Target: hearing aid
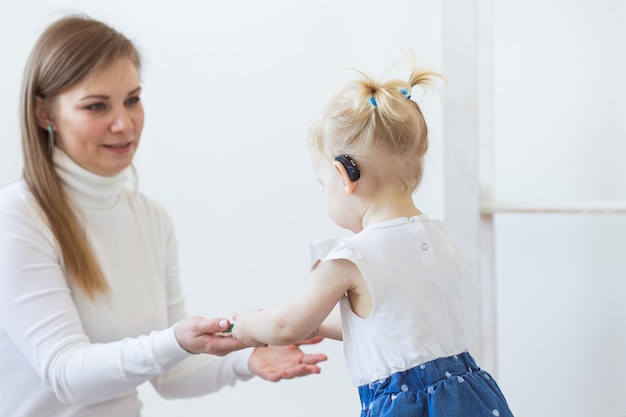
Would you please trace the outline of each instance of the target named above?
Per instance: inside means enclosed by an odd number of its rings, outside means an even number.
[[[355,161],[349,156],[345,154],[341,155],[335,156],[335,161],[340,162],[345,168],[348,174],[349,178],[352,182],[356,182],[360,177],[360,172],[357,166]]]

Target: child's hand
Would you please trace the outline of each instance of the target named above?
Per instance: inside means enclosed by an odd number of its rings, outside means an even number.
[[[205,353],[222,356],[234,351],[249,347],[241,341],[223,334],[223,332],[228,330],[230,325],[230,320],[223,318],[207,319],[200,317],[191,317],[182,320],[175,325],[174,330],[176,338],[182,348],[191,353]]]
[[[239,340],[244,343],[248,346],[255,347],[265,347],[268,345],[265,343],[261,343],[252,337],[247,329],[249,322],[252,321],[257,312],[245,312],[234,315],[235,322],[231,332],[233,338]]]

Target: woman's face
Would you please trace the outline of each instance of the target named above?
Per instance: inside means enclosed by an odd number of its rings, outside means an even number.
[[[102,176],[114,176],[129,166],[138,147],[144,122],[144,112],[140,97],[141,89],[137,69],[130,59],[122,59],[105,67],[58,95],[52,107],[52,118],[56,145],[80,166],[89,171]]]

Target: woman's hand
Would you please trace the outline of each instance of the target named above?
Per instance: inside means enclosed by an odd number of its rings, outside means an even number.
[[[320,373],[321,369],[317,364],[328,359],[325,354],[305,354],[300,348],[301,345],[319,343],[324,338],[319,337],[303,341],[299,343],[285,346],[272,346],[255,348],[249,360],[249,366],[251,371],[255,374],[266,380],[275,382],[280,380]]]
[[[244,343],[228,334],[222,333],[229,329],[230,325],[230,320],[225,318],[206,319],[201,317],[190,317],[182,320],[175,325],[174,330],[176,338],[182,348],[191,353],[205,353],[219,356],[223,356],[231,352],[249,347]]]

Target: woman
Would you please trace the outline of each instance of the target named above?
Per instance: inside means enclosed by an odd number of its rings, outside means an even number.
[[[317,364],[327,358],[323,354],[306,355],[296,345],[242,350],[246,345],[223,333],[231,323],[225,318],[186,317],[178,276],[177,245],[170,218],[160,205],[135,190],[126,188],[127,174],[140,141],[144,121],[139,74],[141,58],[132,43],[120,33],[102,23],[83,16],[70,16],[53,23],[40,37],[29,57],[23,80],[21,119],[24,160],[24,178],[0,191],[0,407],[0,416],[139,416],[142,408],[135,388],[147,380],[165,397],[187,397],[205,394],[257,375],[272,381],[320,372]]]

